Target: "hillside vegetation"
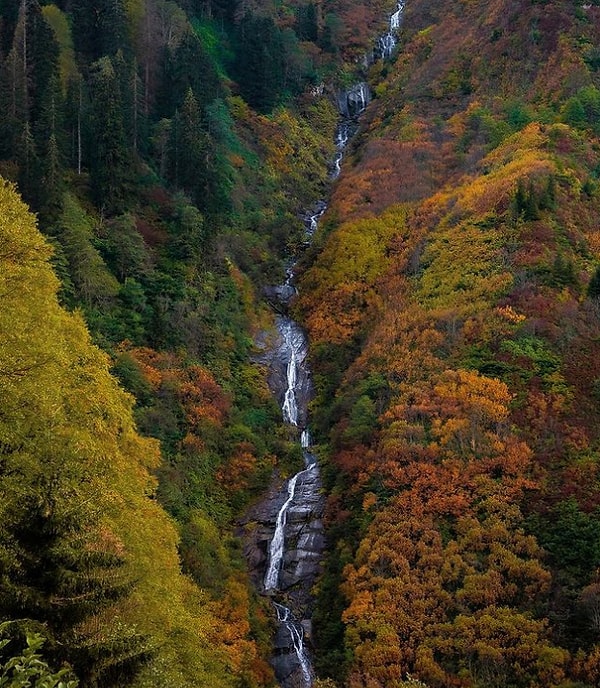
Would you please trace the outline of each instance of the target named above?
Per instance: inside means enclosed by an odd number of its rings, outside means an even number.
[[[282,281],[288,257],[306,246],[301,214],[328,191],[328,163],[334,151],[335,91],[367,78],[375,95],[351,144],[313,244],[302,253],[299,297],[291,308],[309,332],[315,392],[310,417],[328,493],[326,570],[317,584],[312,636],[320,685],[359,688],[594,688],[600,685],[600,51],[600,5],[569,0],[408,0],[395,59],[366,66],[362,59],[395,3],[342,0],[267,2],[227,0],[24,0],[0,3],[0,536],[0,685],[23,685],[22,671],[52,687],[272,687],[270,609],[250,588],[235,525],[249,504],[260,498],[275,468],[283,478],[302,465],[298,443],[290,440],[260,367],[253,363],[253,337],[270,329],[272,316],[259,297],[262,287]]]
[[[321,671],[347,686],[399,686],[409,675],[432,687],[593,687],[600,682],[600,642],[598,621],[600,546],[599,418],[600,342],[598,210],[599,206],[600,98],[597,52],[600,7],[572,2],[431,2],[416,0],[407,4],[401,44],[395,65],[377,65],[371,69],[377,97],[363,120],[313,252],[305,261],[297,313],[306,323],[311,339],[318,394],[314,406],[329,486],[328,523],[333,538],[326,574],[319,587],[320,609],[316,622]]]
[[[276,464],[284,475],[301,460],[297,446],[280,427],[280,415],[261,371],[251,360],[254,334],[271,326],[271,315],[258,298],[262,285],[281,282],[287,256],[303,239],[302,210],[324,193],[337,115],[331,99],[312,93],[322,82],[329,95],[344,78],[342,47],[336,41],[351,31],[353,3],[239,3],[234,0],[38,0],[0,2],[0,199],[2,312],[0,327],[0,394],[2,401],[0,448],[0,684],[16,685],[21,658],[34,673],[38,655],[47,666],[46,686],[64,679],[85,686],[272,686],[269,607],[251,591],[234,525],[246,506],[262,493]],[[375,5],[359,17],[369,19],[354,39],[366,41],[384,8]]]

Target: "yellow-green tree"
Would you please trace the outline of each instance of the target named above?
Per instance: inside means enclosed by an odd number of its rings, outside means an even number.
[[[159,461],[158,443],[138,436],[132,417],[132,402],[109,374],[109,358],[92,344],[81,315],[64,311],[56,300],[58,282],[47,262],[52,251],[36,229],[35,221],[11,184],[0,181],[0,361],[0,493],[0,617],[27,620],[48,637],[47,658],[69,663],[85,685],[191,686],[196,685],[227,686],[234,682],[232,662],[213,645],[217,625],[207,597],[180,573],[175,527],[153,498],[155,483],[150,471]]]

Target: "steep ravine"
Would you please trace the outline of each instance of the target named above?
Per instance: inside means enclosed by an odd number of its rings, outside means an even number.
[[[258,361],[268,367],[270,387],[281,408],[283,420],[297,436],[302,449],[304,467],[287,481],[275,476],[267,495],[247,513],[245,520],[245,552],[252,580],[260,593],[272,597],[277,623],[277,630],[273,644],[272,665],[281,688],[311,688],[315,677],[311,661],[311,646],[312,588],[321,571],[321,558],[326,544],[322,519],[325,503],[317,460],[313,452],[308,422],[308,405],[311,394],[310,371],[308,367],[308,341],[301,327],[286,315],[288,305],[296,293],[294,282],[294,259],[292,259],[285,283],[267,289],[267,296],[277,312],[273,343],[265,347]],[[369,86],[363,80],[346,90],[339,92],[336,97],[340,118],[335,137],[336,153],[331,163],[330,176],[333,182],[340,174],[344,148],[357,127],[357,119],[367,106],[371,97]],[[372,53],[365,56],[365,64],[391,57],[396,44],[396,33],[400,25],[405,2],[399,1],[396,10],[389,19],[389,30],[378,38]],[[310,241],[327,206],[325,201],[319,200],[305,213],[306,245]]]

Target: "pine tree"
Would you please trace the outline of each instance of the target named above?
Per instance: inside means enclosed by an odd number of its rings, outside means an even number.
[[[53,81],[59,79],[58,61],[59,49],[52,30],[46,21],[38,3],[29,0],[27,4],[28,8],[27,21],[27,64],[30,81],[29,90],[29,100],[31,121],[35,123],[40,116],[49,90],[54,88]]]
[[[283,44],[280,31],[271,17],[256,16],[247,12],[239,24],[237,35],[239,46],[234,67],[241,94],[250,105],[263,112],[269,112],[280,98],[285,79],[285,65]]]
[[[296,10],[296,33],[299,39],[303,41],[311,41],[316,43],[318,39],[318,26],[317,11],[314,2],[309,2],[308,4],[299,6]]]
[[[25,122],[22,128],[16,153],[16,157],[19,166],[18,179],[18,183],[22,194],[26,201],[35,207],[38,206],[42,190],[40,176],[41,162],[36,147],[35,141],[29,123]]]
[[[126,142],[123,114],[123,102],[116,73],[110,58],[104,57],[92,65],[91,78],[91,138],[94,144],[91,148],[90,165],[92,192],[98,206],[106,208],[110,212],[122,210],[127,196],[130,191],[129,187],[132,177],[132,160],[131,151]]]
[[[169,151],[169,177],[173,184],[187,193],[200,205],[205,204],[205,188],[207,176],[208,141],[206,134],[202,129],[200,107],[193,91],[190,87],[186,94],[181,111],[176,113],[173,122]]]
[[[595,271],[590,280],[588,287],[588,296],[591,298],[596,299],[600,298],[600,265]]]
[[[0,188],[0,296],[4,304],[0,312],[0,385],[3,402],[0,430],[0,617],[42,625],[48,638],[48,656],[58,665],[67,660],[87,686],[125,686],[149,656],[146,640],[130,628],[106,627],[87,623],[128,595],[136,582],[121,542],[104,523],[108,497],[101,478],[120,453],[112,439],[124,422],[105,397],[97,409],[85,404],[95,397],[90,390],[101,381],[99,353],[92,348],[80,318],[60,310],[55,299],[57,281],[46,263],[50,249],[36,230],[34,220],[18,197],[13,187],[2,181]],[[109,386],[105,388],[105,395],[120,394]],[[111,380],[105,372],[104,382]]]
[[[113,56],[120,49],[130,53],[131,47],[127,27],[127,16],[123,0],[73,0],[71,4],[71,13],[73,20],[73,33],[76,51],[89,63],[95,61],[104,56]]]
[[[192,90],[199,105],[202,110],[221,93],[221,83],[214,64],[212,60],[193,31],[187,31],[180,44],[173,50],[167,47],[165,54],[162,83],[159,93],[158,101],[159,115],[163,117],[171,117],[175,109],[181,108],[186,97],[188,90]]]
[[[86,144],[91,139],[89,114],[90,108],[88,90],[83,78],[80,76],[74,79],[70,79],[68,83],[64,109],[65,120],[64,127],[67,139],[66,146],[68,164],[80,174],[87,165],[89,160]]]

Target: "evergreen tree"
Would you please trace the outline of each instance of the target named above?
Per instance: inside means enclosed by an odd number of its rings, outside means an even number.
[[[203,47],[200,41],[193,32],[187,31],[180,44],[173,50],[167,46],[164,60],[162,84],[159,92],[158,103],[159,115],[163,117],[171,117],[175,109],[181,108],[190,88],[202,110],[220,94],[221,90],[220,80],[213,61]]]
[[[130,191],[132,160],[131,152],[126,143],[123,113],[123,102],[117,76],[111,58],[103,57],[92,65],[91,78],[91,137],[93,144],[90,151],[90,167],[92,191],[96,203],[112,212],[122,210],[125,199]]]
[[[24,476],[25,489],[18,502],[3,514],[9,528],[4,556],[0,558],[0,614],[3,618],[33,620],[42,624],[49,637],[49,654],[57,664],[68,662],[87,686],[126,686],[149,656],[145,638],[130,630],[112,640],[87,638],[78,630],[85,621],[130,593],[134,583],[127,572],[124,557],[115,549],[98,541],[97,525],[90,509],[86,507],[73,485],[79,477],[72,463],[74,458],[63,455],[44,458],[42,472],[30,483],[30,476]]]
[[[600,298],[600,266],[596,268],[596,269],[589,282],[588,287],[588,296],[591,298],[596,299]]]
[[[57,236],[69,265],[70,276],[76,289],[80,302],[89,307],[99,304],[110,303],[117,295],[119,288],[118,282],[105,265],[101,255],[94,245],[93,224],[92,220],[72,194],[66,192],[62,200],[61,212],[57,222]]]
[[[210,0],[209,3],[212,15],[217,18],[232,25],[235,15],[238,4],[238,0]]]
[[[42,621],[55,635],[60,635],[100,609],[128,592],[132,583],[120,571],[124,559],[114,552],[95,550],[94,542],[85,542],[91,532],[91,515],[80,502],[77,493],[69,484],[77,476],[72,457],[64,455],[42,458],[36,475],[23,476],[23,494],[2,513],[10,529],[5,535],[10,554],[4,557],[0,571],[2,582],[0,589],[0,613],[6,618],[28,618]]]
[[[22,77],[22,63],[19,59],[15,50],[11,49],[5,60],[0,65],[0,108],[3,114],[0,118],[0,158],[7,159],[14,157],[17,143],[25,115],[22,96],[23,90],[19,85],[19,81]]]
[[[208,107],[206,111],[206,119],[208,131],[208,152],[206,158],[207,165],[206,180],[206,189],[202,208],[212,214],[224,214],[231,210],[231,198],[236,179],[236,171],[229,160],[229,152],[240,145],[234,132],[234,124],[230,114],[224,102],[220,99],[216,99]]]
[[[145,148],[147,125],[144,109],[142,83],[137,71],[137,62],[134,57],[129,61],[120,49],[113,60],[113,64],[121,95],[122,115],[127,145],[136,151]]]
[[[208,143],[206,133],[202,130],[200,109],[193,90],[189,88],[185,97],[181,111],[176,113],[173,122],[169,152],[169,177],[173,184],[187,193],[201,206],[204,204],[207,173]]]
[[[93,62],[104,56],[113,56],[119,49],[129,53],[131,48],[128,32],[125,4],[123,0],[71,0],[71,13],[73,21],[73,34],[76,51],[89,63]]]
[[[106,523],[108,495],[102,486],[102,475],[108,470],[118,471],[109,467],[120,453],[112,438],[121,433],[124,420],[105,397],[99,407],[83,406],[96,396],[91,389],[99,382],[98,371],[99,353],[92,348],[80,318],[59,310],[55,297],[57,282],[46,263],[50,250],[35,228],[35,222],[10,185],[0,184],[0,294],[4,305],[0,312],[0,381],[3,403],[0,430],[0,618],[24,620],[22,625],[43,625],[48,638],[48,658],[57,665],[67,660],[86,686],[126,686],[148,657],[146,640],[124,624],[88,624],[91,619],[99,619],[103,611],[128,595],[136,581],[122,543]],[[110,414],[115,425],[110,431],[107,425]],[[107,387],[105,394],[119,394]]]
[[[263,112],[269,112],[280,98],[285,78],[285,65],[283,44],[280,31],[271,17],[264,17],[246,13],[240,23],[237,34],[238,47],[234,68],[240,93],[251,106]]]
[[[35,141],[29,123],[25,122],[22,127],[21,135],[18,141],[16,153],[16,159],[18,162],[18,181],[19,187],[24,198],[28,203],[34,207],[38,207],[41,193],[42,192],[40,175],[41,169],[41,162],[37,152]]]
[[[54,75],[46,89],[45,96],[34,131],[34,137],[40,157],[41,189],[39,197],[39,210],[42,221],[46,227],[56,219],[60,210],[61,199],[64,192],[64,163],[65,159],[64,118],[63,100],[58,75]]]
[[[27,57],[28,75],[30,80],[29,91],[30,114],[32,122],[36,122],[44,106],[48,90],[55,88],[53,81],[58,79],[58,66],[59,48],[52,30],[46,21],[38,3],[29,1],[27,5],[29,9],[27,15]]]
[[[308,4],[297,7],[296,12],[296,34],[300,40],[305,41],[317,42],[318,38],[318,27],[317,12],[314,2],[309,2]]]
[[[0,0],[0,55],[6,54],[10,49],[15,28],[18,19],[20,4],[17,0]]]
[[[92,139],[90,128],[90,105],[87,85],[81,76],[74,79],[70,79],[68,83],[64,107],[64,128],[66,139],[66,156],[68,164],[80,174],[83,168],[87,166],[90,156],[87,149],[87,142]]]

